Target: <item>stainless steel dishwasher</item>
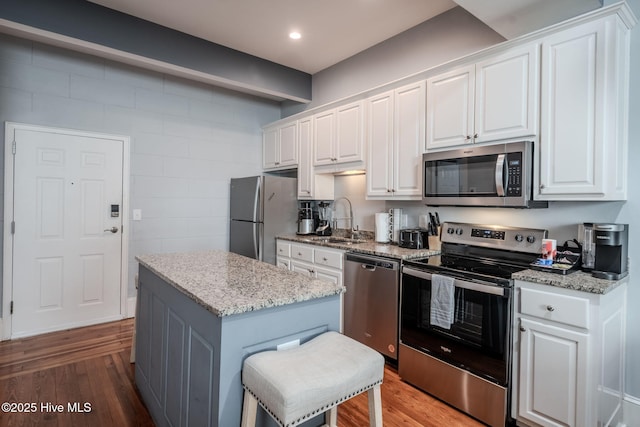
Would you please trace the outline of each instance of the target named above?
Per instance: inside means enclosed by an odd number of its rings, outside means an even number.
[[[344,283],[346,290],[344,297],[344,334],[349,336],[397,361],[398,333],[399,279],[399,261],[356,253],[345,254]]]

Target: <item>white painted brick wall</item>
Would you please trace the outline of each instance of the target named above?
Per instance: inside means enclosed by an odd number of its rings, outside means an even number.
[[[0,34],[0,120],[125,135],[131,136],[131,208],[142,209],[143,221],[131,221],[129,275],[129,295],[134,295],[134,277],[138,267],[133,257],[143,253],[197,250],[228,247],[228,216],[229,178],[261,173],[261,126],[280,118],[280,108],[277,103],[137,68]]]

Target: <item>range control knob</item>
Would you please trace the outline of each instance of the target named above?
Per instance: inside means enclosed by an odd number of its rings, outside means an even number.
[[[455,232],[456,232],[457,235],[462,235],[463,233],[463,229],[461,228],[457,228]]]
[[[529,235],[528,237],[527,235],[527,242],[529,243],[533,243],[537,240],[536,239],[533,235]]]
[[[447,233],[450,234],[454,234],[454,230],[455,232],[454,228],[450,227],[447,229]]]
[[[523,235],[519,234],[518,233],[515,237],[515,240],[518,242],[522,242],[524,239]]]

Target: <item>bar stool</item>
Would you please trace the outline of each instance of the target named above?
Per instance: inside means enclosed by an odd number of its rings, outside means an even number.
[[[370,427],[382,427],[382,412],[380,386],[384,372],[384,359],[381,354],[358,342],[337,332],[329,331],[297,347],[280,351],[267,351],[251,355],[244,362],[242,373],[244,397],[241,427],[255,427],[257,408],[259,403],[281,427],[293,427],[321,413],[325,412],[325,423],[330,427],[337,427],[337,405],[363,392],[368,391]]]

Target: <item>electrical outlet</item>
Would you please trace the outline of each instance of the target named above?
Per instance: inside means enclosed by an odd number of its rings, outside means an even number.
[[[142,218],[142,214],[141,209],[134,209],[133,212],[133,220],[136,221],[140,221]]]

